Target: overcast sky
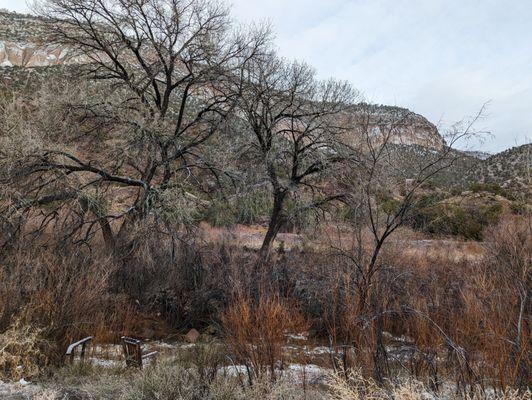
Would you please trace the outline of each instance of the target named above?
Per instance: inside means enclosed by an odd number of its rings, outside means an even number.
[[[530,142],[532,135],[532,0],[230,0],[235,17],[244,22],[267,21],[272,24],[276,33],[276,44],[281,55],[306,61],[316,68],[320,77],[335,77],[351,81],[370,102],[407,107],[443,127],[473,114],[486,102],[490,102],[486,117],[477,127],[492,131],[493,137],[480,144],[475,143],[468,146],[492,152]],[[25,0],[0,0],[0,8],[22,11],[26,9]]]

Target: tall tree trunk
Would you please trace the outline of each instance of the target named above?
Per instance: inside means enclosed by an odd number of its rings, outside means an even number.
[[[280,191],[275,193],[274,194],[274,202],[272,211],[270,217],[269,225],[260,250],[260,258],[265,261],[268,258],[271,247],[282,225],[284,218],[283,212],[284,202],[286,198],[286,191]]]
[[[110,224],[107,218],[101,217],[98,222],[102,231],[103,238],[107,249],[111,254],[115,251],[116,243],[114,235]]]
[[[380,385],[384,384],[385,377],[389,375],[388,358],[387,351],[384,344],[383,332],[383,328],[384,320],[381,307],[376,310],[378,314],[375,319],[374,324],[375,345],[373,357],[374,361],[374,378]]]

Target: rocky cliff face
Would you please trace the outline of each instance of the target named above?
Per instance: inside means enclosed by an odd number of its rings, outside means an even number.
[[[68,54],[70,53],[66,47],[53,44],[51,45],[46,32],[46,21],[32,16],[9,12],[4,10],[0,10],[0,67],[37,67],[61,65],[72,61]]]
[[[60,46],[50,45],[40,45],[33,43],[25,43],[4,41],[0,43],[0,67],[7,67],[17,66],[26,67],[37,67],[59,65],[66,63],[68,58],[68,51]]]
[[[403,108],[391,106],[370,104],[360,104],[355,106],[352,112],[355,117],[356,124],[363,133],[361,134],[353,133],[353,137],[355,142],[357,137],[364,140],[364,133],[369,131],[376,142],[386,140],[392,144],[409,146],[415,145],[433,149],[440,149],[446,144],[443,138],[439,133],[437,127],[422,116]]]
[[[17,79],[13,75],[21,76],[20,68],[34,70],[38,67],[54,67],[64,65],[79,64],[81,60],[73,56],[73,52],[64,46],[52,44],[47,33],[47,20],[37,17],[10,12],[6,10],[0,10],[0,73],[1,81],[10,83]],[[418,145],[429,148],[441,148],[445,144],[436,127],[422,116],[409,112],[408,117],[404,120],[391,138],[392,143],[404,145]],[[394,107],[375,105],[360,105],[353,110],[357,119],[365,118],[362,114],[367,112],[371,114],[370,123],[375,127],[389,121],[395,121],[398,113],[404,114],[406,110]],[[351,137],[355,142],[357,136],[355,131]]]

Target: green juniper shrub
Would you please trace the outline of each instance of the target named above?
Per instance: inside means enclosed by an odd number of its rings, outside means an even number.
[[[470,185],[470,190],[475,193],[487,192],[510,199],[514,199],[513,198],[510,193],[500,185],[496,183],[484,183],[476,182]]]
[[[469,240],[482,240],[483,232],[487,226],[498,222],[503,210],[502,205],[497,203],[488,205],[474,206],[461,206],[437,202],[430,204],[430,200],[425,206],[418,207],[412,214],[408,221],[410,226],[428,233],[438,235],[447,235],[460,236]]]

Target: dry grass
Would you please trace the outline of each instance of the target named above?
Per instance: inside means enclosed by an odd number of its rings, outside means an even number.
[[[385,392],[382,388],[380,388],[373,380],[364,378],[361,372],[353,369],[346,378],[340,375],[335,375],[331,376],[328,385],[331,400],[379,400],[384,398]]]
[[[430,398],[477,400],[530,400],[532,393],[529,389],[522,391],[508,389],[501,392],[488,394],[483,389],[474,390],[464,396],[455,392],[436,394],[427,391],[422,384],[416,381],[409,381],[390,387],[383,387],[378,385],[372,380],[364,377],[360,371],[353,370],[346,379],[343,375],[335,375],[331,376],[328,382],[328,391],[327,398],[331,400],[387,400],[391,399],[398,400],[424,400]]]
[[[309,390],[305,391],[299,386],[288,380],[282,378],[273,383],[269,379],[257,380],[253,386],[243,385],[235,375],[219,373],[211,379],[204,379],[196,368],[188,366],[177,359],[170,358],[161,361],[156,365],[152,365],[140,371],[125,370],[120,373],[114,373],[108,370],[93,368],[88,370],[74,382],[69,376],[62,372],[39,393],[35,398],[45,400],[66,400],[70,399],[83,400],[303,400],[324,399],[324,394]]]
[[[521,391],[513,389],[507,389],[499,393],[492,394],[489,398],[493,400],[528,400],[532,398],[532,392],[528,389]],[[472,394],[467,394],[465,397],[466,400],[485,400],[487,396],[483,391],[478,390]]]
[[[110,279],[114,269],[112,263],[105,259],[94,259],[86,258],[80,253],[70,256],[55,255],[50,251],[30,250],[26,252],[20,252],[5,261],[4,278],[0,283],[0,331],[10,332],[15,326],[22,331],[37,332],[50,343],[47,357],[54,362],[60,361],[66,347],[71,342],[86,336],[95,336],[100,340],[113,340],[122,333],[127,333],[131,314],[124,296],[112,294],[110,290]]]
[[[18,320],[12,324],[8,330],[0,334],[0,378],[11,380],[18,380],[22,378],[30,379],[40,374],[42,366],[47,365],[48,361],[46,350],[47,344],[42,335],[42,330],[29,325],[24,325]]]

